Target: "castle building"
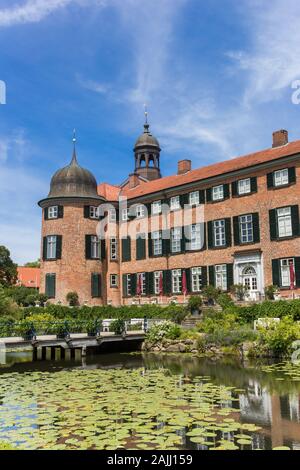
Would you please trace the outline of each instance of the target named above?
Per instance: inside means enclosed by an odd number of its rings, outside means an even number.
[[[75,146],[70,164],[56,172],[52,178],[49,195],[38,203],[42,209],[41,278],[40,292],[45,292],[52,302],[66,304],[66,295],[71,291],[77,291],[81,305],[129,305],[135,303],[167,303],[173,301],[183,302],[190,295],[199,294],[205,286],[212,285],[228,292],[233,284],[243,284],[247,289],[247,297],[251,300],[263,299],[265,286],[276,285],[282,298],[300,295],[300,232],[299,211],[300,189],[300,140],[288,143],[288,131],[282,130],[273,133],[272,148],[192,170],[190,160],[179,160],[177,174],[162,178],[160,170],[160,144],[152,134],[146,120],[143,134],[137,139],[134,149],[135,169],[120,186],[96,182],[95,177],[78,163]],[[189,212],[189,220],[184,216]]]

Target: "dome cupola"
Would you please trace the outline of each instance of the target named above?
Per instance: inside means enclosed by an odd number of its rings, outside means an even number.
[[[135,173],[149,180],[157,179],[161,177],[160,168],[160,153],[161,149],[158,140],[150,133],[147,117],[147,112],[145,109],[145,118],[144,131],[139,137],[136,142],[134,147],[135,161]]]

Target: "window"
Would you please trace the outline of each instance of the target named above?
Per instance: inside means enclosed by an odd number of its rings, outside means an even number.
[[[238,194],[241,195],[247,194],[251,192],[251,179],[249,178],[241,180],[238,181]]]
[[[201,228],[200,224],[195,224],[191,225],[191,234],[190,249],[193,250],[198,250],[202,248],[201,243]]]
[[[54,259],[56,258],[57,244],[57,237],[55,236],[48,236],[47,239],[47,248],[46,255],[47,259]]]
[[[189,204],[192,205],[198,205],[200,201],[199,195],[199,191],[196,191],[189,193]]]
[[[56,274],[52,273],[50,274],[46,274],[45,279],[45,293],[48,298],[55,298],[56,294]]]
[[[116,213],[116,212],[115,208],[111,209],[109,211],[109,221],[111,222],[115,222],[117,218]]]
[[[290,287],[291,282],[290,277],[290,264],[292,264],[295,270],[294,261],[294,259],[293,258],[289,258],[287,259],[281,259],[280,262],[281,279],[281,283],[282,287]]]
[[[253,225],[252,214],[248,214],[250,215],[239,216],[240,230],[240,237],[241,243],[249,243],[253,242],[254,239],[253,234]]]
[[[110,277],[110,286],[111,288],[118,287],[118,275],[116,274],[111,274]]]
[[[140,287],[141,289],[140,293],[141,295],[145,295],[146,293],[146,276],[145,272],[141,273],[138,273],[137,276],[137,288],[139,283],[140,283]]]
[[[225,246],[226,242],[225,231],[225,221],[224,219],[222,220],[215,221],[213,222],[214,238],[214,246],[216,247]]]
[[[52,206],[48,208],[48,219],[54,219],[58,218],[58,206]]]
[[[124,208],[123,210],[122,208],[122,221],[128,221],[129,219],[128,208]]]
[[[132,275],[128,274],[126,276],[126,293],[129,297],[131,294],[131,276]]]
[[[172,291],[174,294],[177,293],[181,293],[182,280],[181,278],[182,276],[181,269],[175,269],[177,270],[172,270]]]
[[[227,290],[227,269],[226,264],[221,264],[223,265],[216,265],[215,268],[215,284],[216,288],[220,288],[222,290]]]
[[[141,218],[145,216],[145,206],[143,205],[139,205],[137,206],[136,207],[136,217]]]
[[[195,267],[191,269],[191,274],[192,288],[192,292],[197,292],[201,291],[202,285],[202,268],[200,267]]]
[[[154,272],[154,291],[156,295],[162,294],[160,286],[161,283],[162,271],[158,271]]]
[[[162,233],[159,231],[155,231],[152,235],[153,249],[153,253],[155,256],[163,254],[162,253]]]
[[[170,202],[170,210],[175,210],[180,209],[180,197],[178,196],[173,196],[175,197],[171,197]]]
[[[118,242],[117,238],[111,238],[110,241],[110,259],[113,260],[117,260],[118,256]]]
[[[92,298],[100,298],[101,296],[101,274],[96,273],[92,273],[91,276],[91,294]]]
[[[292,228],[292,226],[291,207],[285,207],[287,208],[283,208],[277,209],[277,216],[278,232],[278,236],[281,237],[285,237],[292,236],[293,233]]]
[[[224,189],[223,185],[219,185],[212,188],[212,200],[215,201],[224,199]]]
[[[171,231],[171,251],[172,253],[176,253],[181,252],[181,244],[182,234],[181,236],[182,231],[181,228],[177,227],[178,228],[172,228]]]
[[[94,206],[90,206],[89,209],[90,212],[89,215],[91,219],[98,219],[99,217],[99,208]]]
[[[100,259],[100,239],[96,236],[91,236],[91,258],[94,259]]]
[[[159,200],[160,201],[156,201],[152,203],[152,213],[153,215],[160,214],[161,212],[161,201]]]
[[[288,169],[281,169],[283,170],[278,170],[274,172],[274,185],[276,186],[280,186],[285,185],[289,183],[289,176]]]

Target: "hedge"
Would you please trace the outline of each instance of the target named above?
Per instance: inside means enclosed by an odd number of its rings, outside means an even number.
[[[236,316],[238,322],[243,324],[252,322],[257,319],[265,317],[282,318],[287,316],[291,316],[295,322],[296,321],[300,320],[300,299],[297,299],[288,301],[287,300],[269,301],[265,301],[261,303],[251,304],[247,306],[236,306],[230,307],[224,310],[225,313],[234,313]]]

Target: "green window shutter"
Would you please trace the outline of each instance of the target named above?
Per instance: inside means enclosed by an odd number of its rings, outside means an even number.
[[[225,221],[225,241],[226,247],[230,247],[232,245],[231,228],[231,220],[230,218],[226,218]]]
[[[184,253],[185,251],[185,240],[184,227],[182,227],[181,230],[181,252]]]
[[[277,240],[278,235],[277,234],[277,220],[276,209],[271,209],[273,210],[269,210],[269,220],[270,236],[270,240],[272,241]]]
[[[273,285],[280,287],[281,285],[280,264],[280,260],[278,259],[273,259],[272,262],[272,279]]]
[[[136,295],[137,287],[137,274],[133,273],[135,274],[131,274],[131,295],[134,296]]]
[[[230,191],[229,184],[225,184],[224,183],[223,188],[224,199],[226,199],[230,197]]]
[[[148,255],[150,259],[153,255],[153,241],[151,235],[151,233],[148,233]]]
[[[200,223],[200,233],[203,237],[203,244],[201,250],[201,251],[206,250],[206,222],[202,223]]]
[[[56,274],[46,274],[45,279],[45,293],[48,298],[55,298],[56,292]]]
[[[43,259],[44,261],[47,260],[47,237],[43,237]]]
[[[86,235],[85,238],[85,256],[87,260],[90,260],[91,258],[91,235]]]
[[[164,230],[160,233],[162,233],[162,255],[165,256],[169,255],[171,251],[170,242],[170,230]]]
[[[139,234],[136,240],[136,258],[137,260],[141,260],[146,258],[146,244],[145,235],[143,234]]]
[[[208,249],[210,249],[214,248],[214,240],[213,225],[213,221],[209,221],[207,224],[208,236]]]
[[[252,216],[253,227],[254,243],[259,243],[260,241],[260,235],[259,218],[259,214],[257,213],[253,213]]]
[[[267,187],[269,188],[273,188],[274,186],[274,176],[273,171],[272,173],[268,173],[267,176]]]
[[[48,209],[50,208],[47,207],[45,208],[44,209],[44,220],[48,220]]]
[[[208,267],[209,271],[209,285],[214,286],[215,286],[215,268],[214,266],[210,266]]]
[[[229,264],[227,264],[227,290],[230,291],[230,289],[234,283],[233,268],[233,264],[231,263]]]
[[[201,269],[201,276],[202,288],[206,287],[207,285],[207,268],[206,266],[202,266]]]
[[[294,258],[295,274],[296,286],[299,287],[300,287],[300,257],[296,257]]]
[[[90,214],[90,206],[86,205],[84,207],[84,218],[89,218]]]
[[[292,184],[290,183],[295,183],[296,181],[296,171],[295,167],[290,167],[292,168],[288,168],[288,173],[289,183]]]
[[[257,192],[257,178],[255,177],[251,177],[250,179],[251,193]]]
[[[59,205],[58,208],[58,218],[63,218],[64,214],[64,206]]]
[[[291,207],[291,214],[292,226],[292,230],[293,236],[299,236],[300,232],[299,213],[299,207],[298,205],[294,205],[292,206]]]
[[[61,235],[57,235],[56,238],[56,259],[61,259],[62,255],[62,237]]]
[[[128,296],[127,287],[127,276],[128,275],[124,274],[122,276],[122,297],[126,297]]]
[[[232,181],[231,189],[232,193],[232,197],[234,197],[238,196],[238,183],[239,182],[235,181],[233,183]]]
[[[163,273],[163,292],[166,294],[170,294],[172,290],[172,277],[171,270],[164,270]]]
[[[180,204],[183,209],[184,207],[184,205],[188,205],[189,203],[189,193],[184,194],[180,195]]]
[[[210,188],[206,189],[206,202],[208,202],[208,203],[212,201],[212,190],[213,189]]]
[[[146,293],[149,295],[154,295],[155,291],[154,286],[154,272],[150,272],[146,273]]]
[[[185,269],[186,277],[187,291],[190,292],[192,291],[191,282],[191,269],[189,268],[187,269]]]
[[[101,245],[101,249],[100,252],[101,250],[100,256],[101,260],[104,260],[106,257],[106,243],[105,239],[101,239],[100,241]]]
[[[125,238],[122,238],[122,261],[124,262],[131,261],[131,238],[129,237]]]
[[[183,227],[183,235],[184,239],[185,251],[188,251],[190,246],[191,236],[191,226],[189,225]]]
[[[97,298],[101,297],[101,274],[96,273],[92,273],[91,276],[91,295],[93,298]]]
[[[236,216],[234,217],[233,218],[233,224],[234,240],[234,244],[236,245],[240,245],[240,233],[239,222],[239,218],[240,217]]]
[[[200,204],[204,204],[205,202],[205,192],[204,190],[200,190],[199,193],[199,200]]]

